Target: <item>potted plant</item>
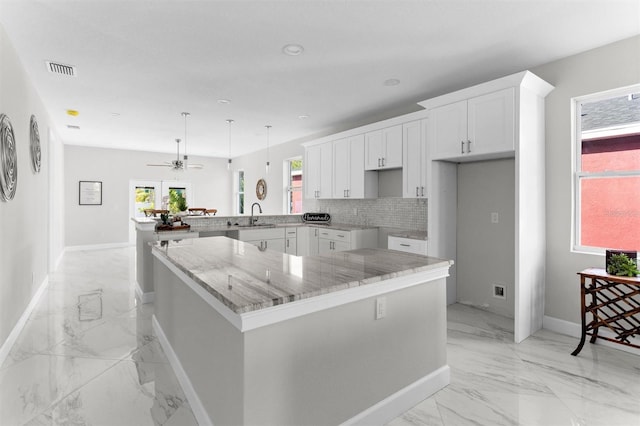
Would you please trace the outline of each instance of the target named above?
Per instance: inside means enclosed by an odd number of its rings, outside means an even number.
[[[638,276],[640,272],[637,266],[636,260],[629,257],[624,253],[620,253],[616,254],[611,254],[609,261],[607,263],[607,273],[618,276],[626,276],[633,277]]]

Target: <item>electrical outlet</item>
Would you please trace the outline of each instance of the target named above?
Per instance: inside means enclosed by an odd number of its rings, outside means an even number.
[[[498,222],[499,224],[499,216],[498,212],[492,212],[491,215],[491,223],[497,224]]]
[[[376,299],[376,307],[375,318],[376,320],[384,318],[386,315],[387,308],[386,301],[386,297],[380,297]]]

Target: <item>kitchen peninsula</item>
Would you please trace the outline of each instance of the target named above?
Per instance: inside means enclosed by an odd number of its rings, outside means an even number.
[[[260,248],[248,243],[224,237],[210,237],[156,243],[153,248],[154,263],[155,307],[154,327],[161,343],[181,381],[200,424],[384,424],[449,383],[449,370],[446,360],[446,305],[445,282],[451,261],[382,249],[362,249],[300,257]]]

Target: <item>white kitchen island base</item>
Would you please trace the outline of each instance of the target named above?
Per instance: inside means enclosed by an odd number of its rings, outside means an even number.
[[[234,313],[206,291],[202,292],[202,285],[157,253],[154,263],[156,316],[154,323],[158,337],[181,381],[200,424],[292,425],[383,424],[394,418],[449,383],[449,371],[446,361],[446,279],[449,262],[432,263],[428,269],[398,276],[390,276],[375,282],[239,314]],[[384,318],[376,320],[376,300],[383,298],[386,306]],[[274,321],[264,320],[270,316],[282,318],[282,311],[297,310],[298,314]],[[322,259],[329,265],[334,257],[328,256]],[[351,254],[349,260],[368,257]],[[256,315],[265,317],[256,323]],[[239,321],[229,320],[235,314]]]

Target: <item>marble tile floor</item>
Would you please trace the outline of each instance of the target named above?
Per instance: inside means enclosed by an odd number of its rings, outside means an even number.
[[[187,400],[152,330],[153,304],[137,304],[133,285],[135,249],[131,248],[67,252],[58,270],[50,276],[50,283],[5,362],[0,367],[0,425],[85,425],[128,426],[150,425],[189,426],[197,424]],[[513,344],[512,320],[460,305],[453,305],[448,308],[448,361],[451,368],[451,384],[391,422],[391,426],[422,425],[503,425],[640,426],[640,356],[601,346],[586,344],[578,358],[570,355],[578,340],[543,330],[518,345]]]

